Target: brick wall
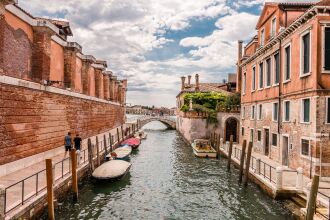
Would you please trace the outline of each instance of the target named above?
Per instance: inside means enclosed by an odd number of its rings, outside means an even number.
[[[0,149],[0,165],[49,150],[62,146],[64,141],[64,135],[69,131],[74,133],[78,132],[84,138],[101,133],[123,123],[124,108],[120,106],[84,99],[37,90],[3,84],[0,84],[0,110],[0,138],[1,142]]]

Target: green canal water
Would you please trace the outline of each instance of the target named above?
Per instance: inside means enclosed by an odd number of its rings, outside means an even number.
[[[130,161],[132,165],[130,173],[118,182],[99,182],[89,179],[80,184],[79,201],[74,203],[70,197],[64,201],[56,212],[56,219],[180,219],[265,219],[270,220],[293,219],[292,215],[282,204],[271,199],[252,183],[246,188],[237,183],[238,173],[234,168],[229,174],[226,170],[226,159],[201,159],[194,157],[191,147],[186,144],[178,132],[173,130],[166,130],[162,124],[155,122],[146,126],[145,130],[148,134],[148,139],[143,141],[138,151],[132,155]]]

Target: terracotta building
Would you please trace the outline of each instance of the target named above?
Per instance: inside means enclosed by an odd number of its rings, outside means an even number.
[[[305,175],[310,175],[317,173],[326,178],[330,175],[330,143],[329,139],[330,123],[330,0],[325,0],[315,4],[307,3],[265,3],[263,10],[256,25],[257,34],[250,42],[245,45],[243,54],[242,42],[239,42],[238,53],[238,84],[237,89],[241,94],[241,136],[240,143],[244,139],[253,141],[254,151],[261,153],[276,161],[291,168],[303,167]]]
[[[124,121],[125,115],[124,105],[126,98],[127,80],[118,80],[111,71],[107,71],[107,62],[99,60],[92,56],[83,54],[81,46],[77,43],[68,41],[68,36],[73,35],[68,21],[56,20],[35,17],[18,6],[16,1],[0,1],[0,176],[42,160],[47,155],[53,155],[57,152],[63,152],[63,137],[67,132],[78,133],[84,138],[91,137],[121,125]]]

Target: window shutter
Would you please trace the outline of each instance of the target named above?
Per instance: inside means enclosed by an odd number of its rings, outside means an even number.
[[[327,123],[330,123],[330,98],[327,98],[327,104],[328,102],[327,107]]]
[[[309,33],[304,36],[303,37],[303,48],[304,52],[303,57],[303,73],[309,73],[310,71],[310,35]]]
[[[290,79],[290,46],[289,46],[288,47],[287,46],[285,50],[286,52],[286,80]]]
[[[305,99],[304,102],[304,122],[309,122],[310,120],[310,101],[309,99]]]
[[[325,70],[330,70],[330,28],[325,28],[325,57],[324,55],[325,67],[324,65]]]

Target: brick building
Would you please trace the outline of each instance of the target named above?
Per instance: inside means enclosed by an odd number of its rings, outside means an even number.
[[[239,42],[238,53],[238,85],[237,89],[241,94],[241,137],[240,142],[244,139],[253,141],[254,151],[261,153],[278,162],[291,168],[303,167],[305,175],[310,175],[317,173],[326,178],[330,175],[330,144],[329,140],[330,124],[330,45],[330,0],[325,0],[315,4],[307,3],[265,3],[256,27],[258,33],[244,48],[243,54],[242,42]]]
[[[124,105],[126,98],[127,80],[118,80],[111,71],[107,71],[107,62],[82,53],[82,48],[77,42],[68,42],[67,37],[72,35],[69,22],[35,17],[20,8],[15,1],[0,1],[0,171],[0,176],[33,162],[38,162],[48,155],[52,155],[57,150],[63,151],[62,147],[64,135],[69,131],[73,133],[79,133],[84,139],[107,131],[124,123],[125,113]]]

